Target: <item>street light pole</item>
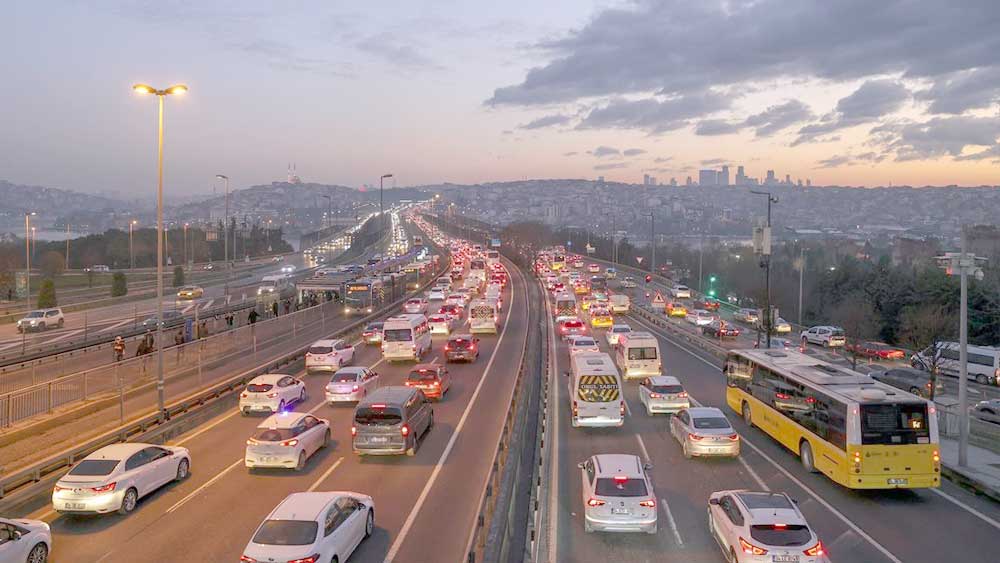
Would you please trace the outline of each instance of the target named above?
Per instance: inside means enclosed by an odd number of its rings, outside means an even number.
[[[70,226],[68,222],[66,224],[66,245],[65,268],[67,271],[71,267],[69,266],[70,262]]]
[[[26,292],[25,296],[26,304],[26,309],[31,309],[30,284],[31,263],[30,242],[30,217],[36,215],[36,212],[25,212],[25,231],[26,253]],[[26,334],[26,329],[25,329],[22,334]]]
[[[800,247],[799,270],[800,274],[799,279],[798,311],[798,324],[802,326],[803,291],[803,283],[805,263],[804,252],[804,245]]]
[[[133,270],[135,268],[134,259],[133,234],[134,225],[138,222],[134,219],[129,222],[129,242],[130,264],[130,270]]]
[[[384,222],[385,224],[384,215],[383,191],[384,185],[384,179],[393,177],[392,172],[387,174],[383,174],[380,178],[379,206],[380,214],[379,213],[380,219],[380,227],[384,229]]]
[[[161,418],[165,416],[165,396],[163,366],[163,256],[164,251],[163,228],[163,127],[164,97],[168,95],[185,93],[189,89],[184,85],[175,85],[163,90],[157,90],[147,85],[137,84],[132,89],[138,93],[155,94],[158,100],[158,172],[157,199],[157,321],[156,328],[157,370],[157,405]]]
[[[184,235],[183,245],[184,267],[187,268],[188,261],[188,230],[189,224],[185,222],[184,227],[184,231],[183,235]]]
[[[968,272],[975,262],[967,253],[967,231],[963,225],[961,236],[960,283],[960,354],[959,362],[960,366],[959,389],[959,457],[958,462],[960,467],[967,467],[969,427],[969,416],[967,387],[968,335]]]
[[[225,295],[229,295],[229,290],[228,286],[230,277],[230,268],[228,238],[229,228],[229,179],[227,175],[217,174],[216,179],[223,179],[225,184],[225,212],[223,235],[224,233],[224,255],[226,275],[225,276],[225,287],[224,291]]]
[[[765,270],[765,295],[763,327],[764,327],[766,348],[770,349],[772,325],[773,323],[770,300],[770,246],[771,218],[771,209],[772,203],[777,203],[779,199],[768,192],[751,190],[750,193],[767,196],[767,216],[766,229],[763,236],[762,253],[762,266]]]

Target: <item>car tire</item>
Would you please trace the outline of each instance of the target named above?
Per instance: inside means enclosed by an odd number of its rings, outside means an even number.
[[[65,322],[64,319],[60,319],[58,322],[58,327],[61,328],[63,327]]]
[[[38,543],[30,551],[26,560],[26,563],[46,563],[48,560],[48,549],[44,543]]]
[[[305,452],[301,451],[298,457],[296,466],[295,467],[295,471],[300,472],[304,470],[305,468],[307,458]]]
[[[911,386],[909,390],[908,389],[909,393],[919,396],[921,396],[921,393],[919,389],[915,386]]]
[[[687,439],[682,442],[682,454],[685,459],[691,459],[692,457]]]
[[[182,481],[188,477],[189,473],[189,462],[185,457],[178,464],[174,481]]]
[[[306,400],[306,391],[304,387],[303,388],[300,392],[297,403],[299,404],[303,404]]]
[[[749,427],[753,428],[754,426],[752,419],[752,413],[750,407],[748,403],[744,401],[742,404],[741,413],[744,421]]]
[[[329,429],[328,428],[325,432],[323,441],[320,448],[324,448],[328,447],[331,439],[331,433]]]
[[[283,412],[286,406],[286,403],[283,399],[279,401],[279,404],[277,408],[274,412],[274,413],[278,413]]]
[[[588,533],[592,533],[594,530],[590,523],[585,519],[584,526],[585,532]]]
[[[987,385],[989,382],[989,380],[985,375],[981,374],[977,374],[975,380],[976,382],[981,385]]]
[[[730,563],[738,563],[738,558],[736,553],[734,549],[731,547],[729,551],[729,553],[727,559]]]
[[[134,511],[138,500],[138,495],[137,491],[134,487],[130,487],[124,494],[121,505],[118,511],[120,515],[126,515]]]
[[[434,425],[434,415],[432,410],[429,417],[429,420],[425,433],[429,431]]]
[[[45,323],[43,322],[39,324],[38,330],[41,331],[45,331],[47,328]]]
[[[371,537],[374,529],[374,509],[369,509],[366,521],[366,525],[364,539]]]
[[[816,473],[816,471],[813,454],[811,446],[808,441],[803,440],[800,444],[800,457],[803,468],[810,473]]]
[[[240,414],[244,417],[249,416],[249,409],[248,409],[245,408],[240,410]]]
[[[413,436],[412,446],[406,449],[406,454],[409,458],[415,456],[419,447],[417,437]]]

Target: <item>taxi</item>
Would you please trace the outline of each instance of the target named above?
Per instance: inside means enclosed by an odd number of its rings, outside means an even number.
[[[590,316],[591,326],[595,328],[605,328],[613,326],[613,317],[611,311],[606,308],[598,308],[596,305],[590,309]]]
[[[688,312],[685,306],[677,302],[669,302],[666,306],[666,312],[669,317],[685,318]]]

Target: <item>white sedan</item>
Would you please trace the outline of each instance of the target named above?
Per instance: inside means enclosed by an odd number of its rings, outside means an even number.
[[[706,326],[719,317],[712,312],[702,309],[696,309],[689,312],[685,318],[686,321],[697,326]]]
[[[291,405],[304,402],[306,398],[306,392],[304,383],[290,375],[282,374],[265,374],[256,377],[250,381],[240,396],[238,407],[241,413],[245,416],[254,411],[260,411],[274,413],[285,410]]]
[[[436,314],[428,317],[428,324],[431,334],[450,335],[452,327],[453,320],[449,315],[443,314]]]
[[[460,293],[455,293],[448,296],[445,301],[445,304],[450,305],[455,305],[464,308],[466,305],[466,296]]]
[[[784,493],[733,490],[713,492],[709,498],[708,517],[709,530],[723,550],[726,560],[750,563],[771,563],[775,561],[792,561],[802,563],[828,563],[825,547],[812,530],[792,499]]]
[[[410,314],[419,314],[426,313],[428,308],[428,301],[420,298],[413,298],[406,301],[403,307],[404,312]]]
[[[363,494],[350,492],[297,492],[286,497],[267,517],[257,529],[240,558],[242,563],[287,562],[346,562],[362,541],[370,537],[374,529],[374,505],[371,497]]]
[[[49,524],[39,520],[0,518],[0,561],[15,563],[45,563],[51,550],[51,533]]]
[[[325,397],[328,403],[360,401],[371,391],[379,387],[379,374],[366,367],[347,367],[336,372],[331,378],[325,389]]]
[[[589,336],[574,336],[569,338],[567,346],[569,354],[571,357],[577,354],[589,352],[600,352],[598,344],[596,340]]]
[[[311,374],[322,371],[333,372],[353,362],[354,356],[354,347],[342,339],[324,339],[314,342],[305,355],[306,372]]]
[[[445,290],[442,288],[434,288],[429,292],[427,297],[428,301],[441,302],[445,301]]]
[[[630,326],[626,324],[613,324],[604,335],[609,346],[613,347],[617,345],[619,340],[619,335],[626,334],[633,332]]]
[[[328,421],[306,413],[282,412],[270,416],[258,426],[253,436],[246,441],[245,465],[251,472],[254,468],[265,467],[291,468],[297,471],[304,470],[307,458],[319,450],[327,446],[330,440],[330,426]]]
[[[122,515],[133,512],[139,499],[173,481],[181,481],[188,476],[190,469],[190,454],[186,448],[127,442],[107,446],[88,455],[59,479],[54,488],[52,496],[53,510],[62,513],[99,514],[118,511]]]

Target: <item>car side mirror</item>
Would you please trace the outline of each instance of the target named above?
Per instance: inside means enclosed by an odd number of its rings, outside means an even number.
[[[360,510],[364,510],[366,507],[367,506],[363,503],[358,502],[358,507]]]
[[[709,504],[712,505],[718,505],[720,504],[718,498],[712,498],[710,499],[709,500]]]
[[[650,463],[644,463],[643,465],[643,469],[648,470],[649,470],[653,469],[653,465]]]
[[[17,541],[21,539],[22,538],[22,534],[20,531],[16,530],[11,530],[10,535],[11,541]]]
[[[566,377],[568,377],[570,376],[570,372],[568,371],[566,371],[562,374]]]
[[[581,469],[585,469],[585,462],[579,462],[577,465],[577,467]]]

